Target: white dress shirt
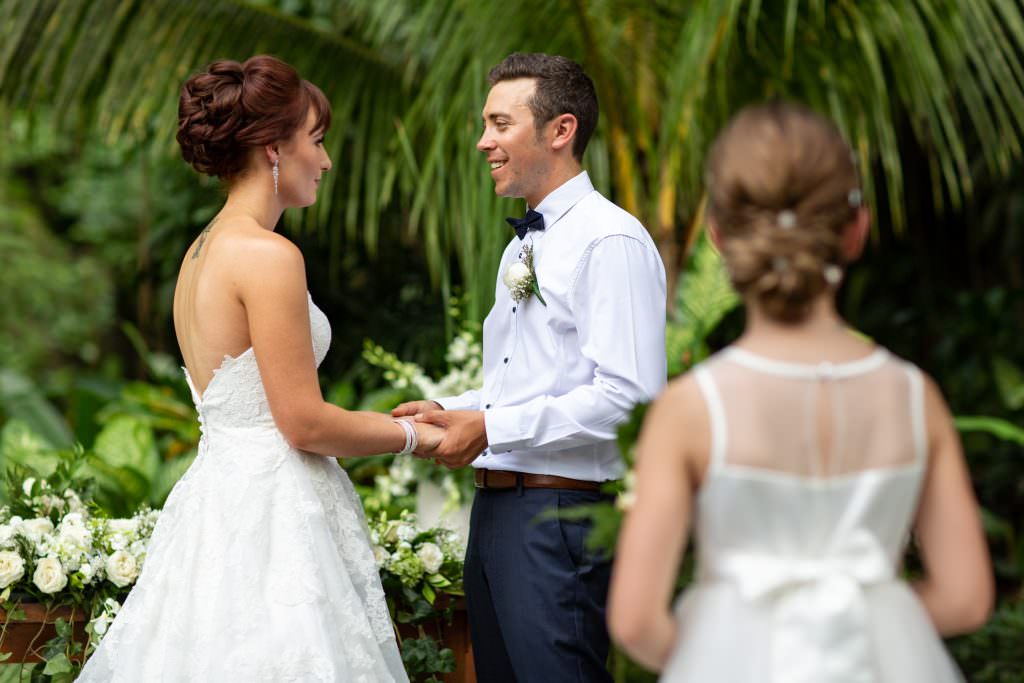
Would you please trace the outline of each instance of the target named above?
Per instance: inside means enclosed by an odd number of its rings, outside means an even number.
[[[617,426],[625,420],[635,404],[653,399],[666,383],[665,320],[666,289],[664,267],[653,240],[637,219],[596,192],[585,171],[547,195],[535,210],[543,214],[546,230],[528,232],[523,241],[514,236],[504,252],[498,273],[495,303],[483,324],[483,388],[452,397],[434,399],[446,409],[484,410],[488,448],[473,463],[473,467],[552,475],[595,481],[620,478],[624,469],[616,442]],[[534,295],[516,304],[501,278],[508,266],[520,259],[523,244],[532,244],[536,276],[546,307]]]

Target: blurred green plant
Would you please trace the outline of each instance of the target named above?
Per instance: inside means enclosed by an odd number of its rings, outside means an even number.
[[[61,367],[68,361],[91,363],[97,360],[101,350],[97,340],[106,332],[114,318],[114,285],[100,258],[80,253],[51,226],[50,217],[41,206],[30,169],[57,167],[65,162],[69,153],[65,141],[59,140],[51,131],[30,126],[24,113],[0,110],[8,124],[0,133],[0,144],[5,150],[0,159],[0,290],[6,293],[0,316],[0,368],[36,378],[45,391],[63,391],[68,384]]]
[[[364,341],[363,359],[372,366],[383,370],[383,380],[390,385],[390,389],[383,388],[365,398],[362,408],[388,412],[401,402],[458,395],[468,390],[480,388],[483,384],[481,326],[463,315],[465,300],[454,297],[449,300],[449,316],[459,324],[445,352],[446,373],[436,381],[417,363],[400,360],[396,354],[369,340]],[[427,480],[436,483],[446,495],[445,512],[465,506],[472,498],[474,487],[472,469],[467,467],[451,471],[420,458],[396,458],[388,463],[388,473],[375,475],[376,494],[368,492],[367,505],[394,506],[416,492],[416,482]]]
[[[1020,683],[1024,678],[1024,648],[1021,643],[1024,632],[1024,598],[999,605],[984,628],[974,633],[953,639],[948,643],[951,651],[963,671],[967,673],[970,683]]]

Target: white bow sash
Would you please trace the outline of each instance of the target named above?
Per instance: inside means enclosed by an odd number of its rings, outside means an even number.
[[[751,553],[726,553],[711,560],[707,576],[733,583],[747,601],[771,601],[773,615],[771,652],[772,680],[781,683],[870,683],[878,678],[871,664],[871,648],[866,621],[868,615],[863,587],[895,580],[894,569],[883,548],[869,532],[861,530],[848,537],[824,556],[814,558],[777,556]]]

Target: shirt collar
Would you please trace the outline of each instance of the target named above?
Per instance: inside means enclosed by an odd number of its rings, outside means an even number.
[[[583,198],[595,190],[586,171],[582,171],[581,173],[567,181],[547,195],[534,210],[542,214],[544,218],[544,226],[549,229]]]

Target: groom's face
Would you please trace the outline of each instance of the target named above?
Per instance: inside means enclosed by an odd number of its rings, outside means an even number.
[[[532,77],[498,82],[493,86],[488,95],[483,111],[484,130],[476,148],[485,154],[489,163],[497,195],[508,197],[525,197],[529,200],[541,185],[552,162],[552,156],[544,142],[544,130],[538,132],[529,105],[535,89],[535,81]]]

